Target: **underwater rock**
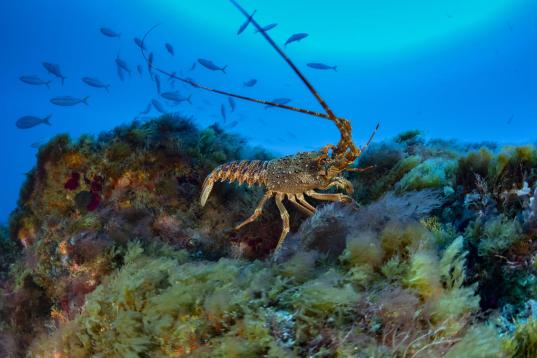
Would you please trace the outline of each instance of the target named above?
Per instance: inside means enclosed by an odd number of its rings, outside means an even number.
[[[84,136],[76,141],[60,135],[38,149],[36,168],[30,172],[7,230],[0,231],[0,351],[21,355],[94,356],[270,356],[279,357],[336,356],[441,356],[503,356],[531,354],[537,287],[536,173],[537,157],[532,147],[502,149],[442,141],[426,141],[418,131],[405,132],[394,139],[372,145],[360,159],[360,166],[372,169],[346,176],[354,183],[356,204],[312,202],[318,209],[310,218],[291,209],[291,232],[277,257],[271,255],[281,231],[281,218],[273,202],[266,205],[263,217],[237,231],[233,228],[252,213],[263,191],[219,183],[203,209],[199,205],[200,188],[207,173],[222,163],[243,158],[265,160],[272,156],[261,149],[249,148],[243,139],[214,125],[200,131],[188,119],[167,115],[158,119],[121,126],[96,137]]]

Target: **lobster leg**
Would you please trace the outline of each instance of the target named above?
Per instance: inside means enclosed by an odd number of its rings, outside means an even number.
[[[299,202],[298,203],[297,199],[294,194],[287,194],[287,197],[289,201],[293,204],[301,211],[307,215],[313,215],[314,211],[311,210]]]
[[[244,226],[252,222],[258,218],[261,214],[264,206],[267,200],[273,196],[273,192],[269,191],[265,193],[265,194],[259,202],[253,214],[248,218],[240,224],[235,227],[235,230],[238,230]]]
[[[317,211],[316,210],[316,208],[308,202],[305,199],[303,194],[301,192],[300,194],[296,194],[296,197],[301,204],[312,211],[313,212]]]
[[[326,193],[318,193],[313,190],[309,190],[305,192],[307,193],[306,194],[311,197],[318,200],[329,201],[336,201],[348,203],[353,202],[353,199],[347,195],[339,193],[334,194]]]
[[[283,224],[283,227],[281,235],[276,246],[275,251],[276,252],[280,249],[282,244],[290,229],[289,219],[289,215],[284,205],[283,204],[284,194],[282,193],[276,193],[275,201],[278,208],[279,209]]]
[[[353,193],[354,191],[352,183],[348,180],[344,178],[340,177],[337,177],[333,179],[333,181],[326,187],[322,189],[328,189],[334,187],[338,189],[344,190],[347,193]]]

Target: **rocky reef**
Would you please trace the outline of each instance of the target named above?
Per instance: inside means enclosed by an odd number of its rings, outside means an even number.
[[[199,191],[206,174],[219,164],[235,159],[270,159],[271,153],[248,147],[246,141],[215,126],[200,130],[185,118],[166,116],[143,123],[133,123],[95,137],[85,136],[74,141],[62,134],[39,149],[36,167],[29,174],[7,228],[0,229],[0,352],[2,356],[71,357],[164,357],[533,357],[537,356],[537,245],[537,146],[497,147],[494,143],[462,144],[454,141],[424,140],[419,131],[408,131],[391,140],[373,144],[360,159],[360,166],[373,168],[346,176],[354,183],[356,205],[315,203],[319,209],[310,219],[291,209],[291,232],[279,256],[271,256],[282,226],[275,205],[269,203],[262,218],[236,232],[232,227],[251,214],[263,190],[218,183],[205,208],[199,206]]]

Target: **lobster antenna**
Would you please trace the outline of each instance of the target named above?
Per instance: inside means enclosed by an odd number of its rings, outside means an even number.
[[[331,120],[335,119],[328,114],[327,114],[311,110],[290,106],[283,104],[262,100],[236,94],[221,90],[208,87],[198,83],[188,78],[179,77],[176,73],[171,73],[156,66],[148,59],[144,50],[144,44],[147,37],[154,29],[161,24],[156,24],[149,29],[142,38],[141,46],[140,47],[142,55],[144,59],[150,68],[162,74],[190,85],[193,87],[212,92],[252,102],[263,104],[269,106],[285,109],[309,115],[323,118]]]
[[[336,120],[337,118],[326,102],[322,98],[313,86],[302,73],[298,68],[290,59],[285,53],[263,29],[255,19],[249,15],[243,7],[235,0],[229,0],[248,20],[249,18],[251,22],[262,35],[287,63],[298,76],[321,105],[328,115],[328,119]]]

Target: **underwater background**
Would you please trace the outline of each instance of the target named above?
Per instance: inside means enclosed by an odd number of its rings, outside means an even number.
[[[429,138],[451,138],[464,141],[496,141],[504,143],[522,143],[535,140],[537,81],[536,56],[537,30],[534,25],[537,15],[537,4],[531,0],[414,1],[338,1],[331,3],[312,1],[245,1],[246,9],[257,9],[257,18],[262,24],[278,23],[269,33],[280,46],[293,33],[308,32],[309,38],[287,45],[286,50],[338,115],[352,119],[356,143],[364,143],[377,122],[382,123],[377,139],[388,138],[404,130],[419,128]],[[313,97],[267,43],[251,27],[238,37],[237,32],[243,16],[226,1],[85,1],[20,1],[3,1],[0,5],[0,35],[4,50],[0,62],[3,73],[1,84],[2,132],[0,169],[3,174],[0,219],[4,223],[15,204],[24,175],[34,164],[36,149],[31,147],[59,133],[69,133],[73,138],[85,133],[95,134],[130,121],[145,109],[150,99],[159,97],[148,75],[140,51],[132,39],[139,38],[154,24],[162,24],[146,41],[155,55],[155,64],[167,70],[183,73],[203,84],[263,99],[289,97],[295,106],[319,109]],[[264,106],[239,101],[236,112],[229,114],[228,123],[238,122],[231,130],[276,153],[288,154],[307,149],[315,149],[337,140],[337,132],[330,122],[278,109],[264,110]],[[190,116],[202,127],[221,120],[220,106],[228,100],[217,95],[182,86],[176,86],[186,95],[192,94],[192,106],[185,102],[166,110]],[[18,80],[22,75],[37,75],[44,79],[53,79],[42,66],[44,61],[58,64],[67,79],[63,87],[57,79],[49,86],[32,86]],[[51,114],[51,124],[20,131],[14,124],[17,119],[26,115],[42,117]],[[53,97],[66,95],[78,97],[90,96],[88,106],[58,107],[48,101]],[[227,64],[226,74],[211,71],[198,65],[193,72],[188,71],[197,58],[207,58],[222,66]],[[117,76],[115,58],[119,54],[134,72],[122,83]],[[97,78],[110,86],[109,90],[90,87],[80,80],[86,76]],[[337,66],[337,72],[311,69],[305,63],[320,62]],[[99,30],[103,26],[122,34],[119,38],[107,38]],[[253,88],[243,87],[243,82],[252,78],[259,80]],[[164,47],[165,42],[173,45],[176,56],[171,56]],[[168,79],[162,78],[163,90],[171,89]],[[143,65],[143,74],[138,76],[136,65]],[[159,114],[153,109],[146,117]]]
[[[414,1],[241,1],[241,5],[288,54],[338,116],[351,120],[352,141],[346,133],[346,121],[338,118],[339,129],[329,120],[196,89],[189,81],[233,93],[322,112],[321,106],[289,67],[230,0],[193,1],[21,1],[0,3],[1,69],[2,201],[0,205],[0,357],[402,357],[537,357],[537,66],[537,3],[528,0]],[[373,140],[362,153],[352,154],[352,143],[359,147]],[[301,188],[283,198],[291,182]],[[323,154],[319,148],[337,142],[338,146]]]

